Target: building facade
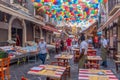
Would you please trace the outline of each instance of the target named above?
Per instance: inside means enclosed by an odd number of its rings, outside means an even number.
[[[40,14],[37,13],[34,7],[32,2],[28,0],[0,0],[0,34],[1,32],[0,37],[0,44],[1,46],[6,44],[7,40],[12,40],[16,41],[19,40],[20,42],[19,44],[20,46],[24,46],[27,41],[32,41],[36,39],[37,38],[44,37],[45,39],[48,43],[52,43],[51,39],[53,35],[53,30],[47,29],[49,28],[44,28],[49,21],[48,19],[46,22],[46,17],[49,17],[44,15],[46,14],[44,14],[39,12]],[[54,25],[49,25],[50,29],[51,27],[53,28],[56,26]],[[49,22],[53,24],[55,22]]]
[[[115,51],[116,55],[118,53],[120,53],[120,0],[108,0],[108,1],[105,6],[106,8],[106,12],[107,16],[106,14],[107,19],[104,23],[100,23],[102,24],[100,28],[99,27],[98,31],[102,31],[104,33],[102,34],[106,34],[105,35],[109,41],[109,45],[110,47],[115,49],[116,53]]]

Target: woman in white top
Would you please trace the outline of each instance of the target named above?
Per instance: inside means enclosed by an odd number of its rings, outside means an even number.
[[[81,53],[79,63],[78,67],[81,68],[83,68],[86,61],[87,52],[88,48],[88,44],[85,40],[85,36],[84,38],[81,38],[80,49],[80,55]]]
[[[107,67],[107,53],[108,43],[103,34],[101,37],[101,56],[103,61],[101,65],[102,66]]]

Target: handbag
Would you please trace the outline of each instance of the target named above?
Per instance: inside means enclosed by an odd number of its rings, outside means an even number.
[[[49,60],[50,58],[49,52],[48,54],[47,52],[46,60]]]

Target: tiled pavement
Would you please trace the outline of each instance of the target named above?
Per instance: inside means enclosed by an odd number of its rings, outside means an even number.
[[[45,80],[45,77],[41,76],[37,76],[28,74],[27,73],[31,67],[40,65],[41,63],[41,62],[39,59],[36,63],[32,62],[31,63],[19,64],[21,65],[12,64],[10,68],[11,72],[10,70],[11,74],[11,80],[20,80],[21,76],[25,76],[26,77],[30,80]],[[70,65],[71,63],[71,77],[67,79],[70,80],[78,80],[78,65],[73,62],[73,61],[72,59]],[[116,73],[115,69],[115,65],[112,59],[108,59],[108,66],[109,64],[108,68],[106,68],[107,69],[109,69],[113,71],[119,79],[120,80],[120,73]],[[46,61],[46,64],[49,64],[50,62],[55,60],[54,57],[55,54],[52,53],[50,54],[51,58],[49,61]],[[100,54],[100,51],[98,51],[98,54]],[[105,69],[105,68],[104,68],[100,67],[103,69]]]

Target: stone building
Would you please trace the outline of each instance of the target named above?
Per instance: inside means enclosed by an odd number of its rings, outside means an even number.
[[[108,0],[108,1],[105,6],[107,13],[106,11],[107,16],[106,14],[107,19],[104,23],[100,23],[102,24],[100,28],[99,27],[98,31],[102,31],[103,35],[104,33],[105,35],[109,41],[109,45],[110,47],[116,49],[114,50],[118,52],[115,53],[120,53],[120,0]]]
[[[7,40],[17,40],[17,39],[16,35],[20,36],[18,37],[20,41],[20,45],[23,46],[24,46],[27,41],[32,41],[43,36],[48,43],[52,43],[52,40],[53,32],[58,30],[55,29],[54,20],[53,22],[49,22],[52,20],[49,20],[49,17],[45,15],[45,14],[41,12],[40,14],[37,13],[34,7],[32,2],[29,0],[0,0],[0,45],[5,45]],[[50,23],[50,26],[49,24]]]

